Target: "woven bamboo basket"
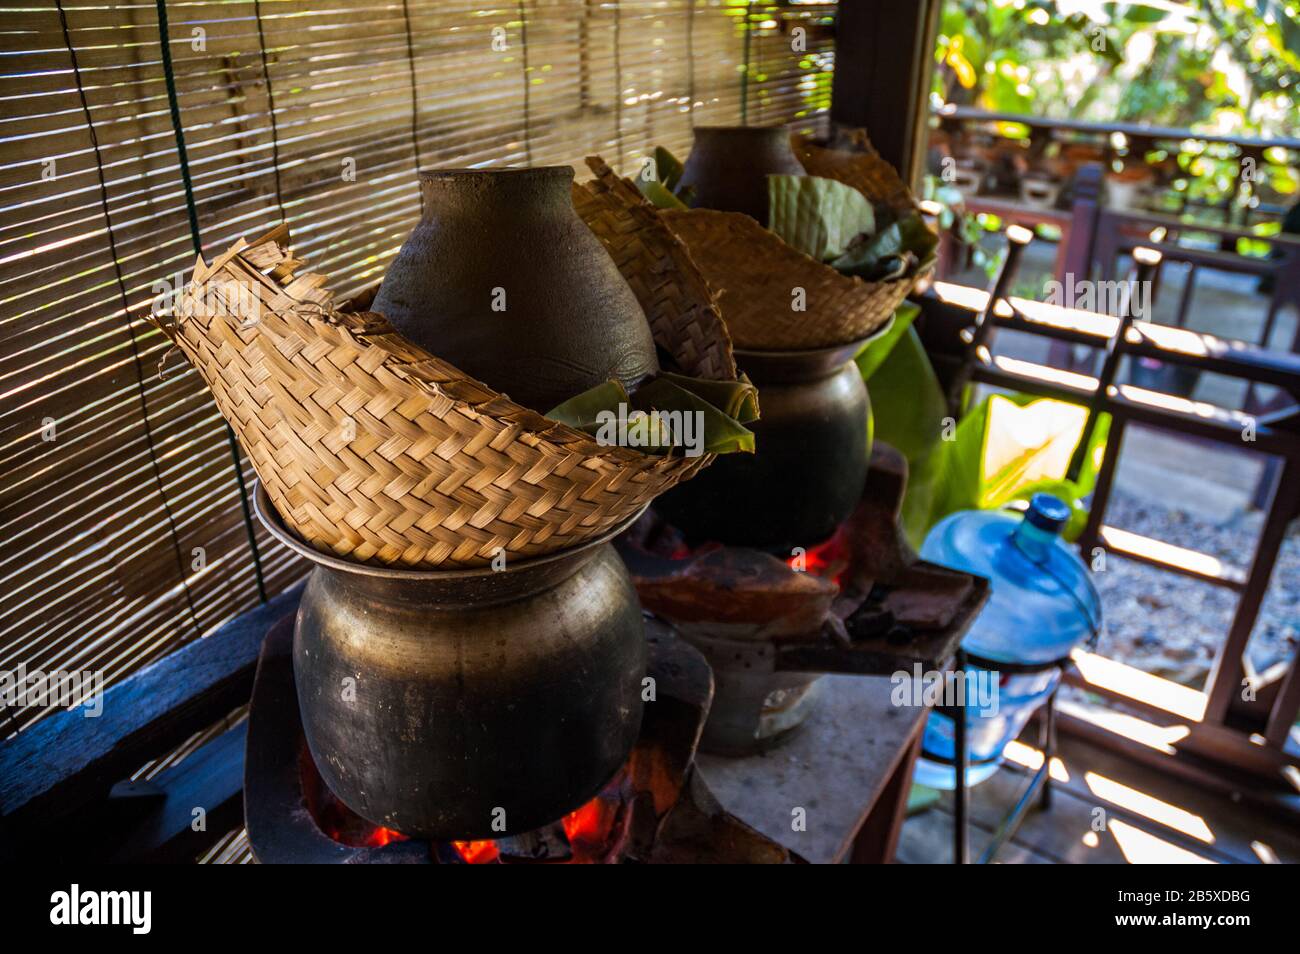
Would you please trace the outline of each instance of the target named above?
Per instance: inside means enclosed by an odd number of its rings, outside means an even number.
[[[841,273],[793,248],[745,214],[695,209],[661,212],[664,221],[685,244],[708,284],[718,291],[720,308],[736,347],[753,350],[811,350],[862,340],[881,328],[924,275],[924,270],[887,282],[867,282]],[[809,138],[792,136],[792,149],[809,174],[838,180],[861,191],[868,199],[900,215],[919,211],[915,199],[891,165],[874,150],[862,129],[846,132],[848,149],[821,147]],[[795,311],[795,289],[802,289],[804,311]]]
[[[523,407],[400,337],[382,316],[335,303],[322,275],[307,273],[288,248],[289,231],[284,225],[253,241],[241,240],[209,265],[200,258],[170,322],[156,322],[204,378],[286,526],[316,549],[360,562],[422,569],[482,567],[503,551],[508,558],[530,558],[576,546],[619,525],[663,492],[708,464],[712,456],[650,455],[628,448],[601,445],[588,435]],[[595,185],[579,193],[582,214],[608,247],[643,304],[658,344],[676,358],[683,373],[712,379],[735,379],[730,342],[707,288],[673,235],[643,205],[639,196]]]

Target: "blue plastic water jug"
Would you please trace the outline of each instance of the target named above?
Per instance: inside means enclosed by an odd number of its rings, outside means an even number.
[[[1074,647],[1096,640],[1103,624],[1100,600],[1082,560],[1058,536],[1070,516],[1070,508],[1056,497],[1037,493],[1022,517],[1008,511],[963,511],[948,516],[931,530],[921,550],[922,557],[939,564],[985,577],[991,581],[990,598],[961,644],[968,655],[968,680],[987,679],[995,688],[992,705],[982,693],[962,707],[967,724],[968,758],[967,785],[974,785],[995,773],[1004,747],[1019,734],[1033,713],[1055,690],[1061,678],[1061,666],[1049,664],[1065,659]],[[914,781],[936,788],[953,789],[956,780],[953,718],[939,711],[932,711],[926,727]],[[1000,671],[997,664],[1007,664],[1015,671]]]

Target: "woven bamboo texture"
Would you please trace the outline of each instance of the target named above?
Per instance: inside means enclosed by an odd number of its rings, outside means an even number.
[[[706,281],[719,292],[719,305],[736,347],[754,350],[806,350],[837,345],[867,337],[886,323],[912,286],[907,282],[871,283],[847,276],[793,248],[749,216],[740,213],[695,209],[686,211],[668,210],[661,213],[666,223],[690,251]]]
[[[482,567],[503,551],[508,559],[535,557],[578,545],[615,527],[666,490],[707,464],[712,457],[653,456],[636,450],[598,444],[589,436],[519,405],[400,337],[380,314],[336,308],[322,275],[305,272],[289,250],[286,226],[252,241],[241,240],[209,265],[200,260],[170,323],[158,323],[205,379],[285,524],[316,549],[360,562],[422,569]],[[721,327],[710,299],[661,292],[654,300],[656,341],[683,360],[684,373],[725,378],[734,365],[725,335],[709,340]],[[621,261],[646,288],[662,289],[670,280],[665,255],[680,268],[689,261],[665,248],[674,241],[663,228],[646,238],[630,227],[614,245],[640,244]],[[685,274],[679,286],[697,291],[704,287],[698,276]],[[663,337],[683,328],[697,332],[689,343]],[[639,271],[653,260],[661,271],[644,280]],[[610,221],[618,195],[600,200]]]
[[[843,148],[820,145],[812,137],[796,135],[791,137],[792,150],[809,175],[833,179],[856,188],[875,204],[886,206],[898,215],[920,212],[915,198],[892,165],[881,157],[869,140],[866,129],[840,129],[836,142],[843,144]]]
[[[730,337],[714,300],[714,293],[685,248],[631,183],[615,174],[600,158],[590,156],[586,162],[597,178],[572,185],[575,209],[606,247],[642,305],[654,335],[682,368],[694,368],[694,376],[729,381],[737,376]]]
[[[746,215],[693,208],[688,211],[664,211],[660,215],[685,246],[709,285],[717,292],[719,306],[735,347],[754,350],[807,350],[838,345],[866,338],[885,324],[923,276],[923,271],[887,282],[870,282],[843,274],[793,248]],[[893,167],[874,150],[862,129],[845,132],[846,149],[827,148],[803,137],[792,137],[792,149],[809,174],[836,179],[860,190],[868,199],[900,215],[918,212],[916,201]]]

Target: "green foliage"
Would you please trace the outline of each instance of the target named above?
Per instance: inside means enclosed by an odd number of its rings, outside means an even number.
[[[1040,0],[1019,4],[1003,0],[947,0],[936,55],[935,94],[950,103],[969,103],[996,110],[1183,126],[1209,121],[1225,108],[1231,110],[1242,131],[1285,136],[1300,123],[1300,105],[1295,92],[1300,80],[1300,15],[1289,0],[1189,0],[1181,5],[1154,0],[1099,4],[1090,9],[1097,19],[1078,12],[1062,18],[1056,3]],[[1052,74],[1064,75],[1066,60],[1092,59],[1097,74],[1082,78],[1083,87],[1072,89]]]
[[[895,446],[909,461],[909,480],[902,511],[902,523],[909,540],[918,548],[931,527],[945,516],[958,510],[995,508],[1044,490],[1069,503],[1074,512],[1064,535],[1074,540],[1087,518],[1082,499],[1092,491],[1109,432],[1109,416],[1098,419],[1078,481],[1066,480],[1065,473],[1086,421],[1086,409],[1061,402],[1022,395],[992,395],[967,412],[959,422],[951,420],[941,387],[912,323],[919,309],[909,304],[900,309],[888,331],[865,348],[856,360],[870,391],[877,439]]]
[[[673,446],[674,433],[665,424],[668,418],[658,416],[655,412],[694,414],[703,426],[703,452],[717,454],[754,451],[754,434],[743,425],[758,418],[758,406],[755,387],[745,377],[738,381],[712,381],[665,372],[641,386],[631,396],[619,381],[611,379],[567,400],[549,411],[547,417],[599,437],[609,421],[622,415],[626,420],[630,446],[660,453],[668,452]]]
[[[1293,135],[1300,122],[1300,13],[1293,0],[1135,0],[1084,5],[1087,12],[1061,16],[1057,3],[1046,0],[947,0],[942,17],[933,92],[939,101],[980,106],[990,110],[1089,120],[1145,123],[1191,129],[1204,128],[1265,137]],[[1189,195],[1215,200],[1232,194],[1236,186],[1234,156],[1201,155],[1197,146],[1184,158]],[[1297,176],[1282,156],[1273,156],[1259,169],[1261,186],[1280,197],[1294,194]]]
[[[875,215],[871,204],[859,190],[835,180],[813,176],[768,175],[769,229],[791,246],[819,261],[826,261],[842,254],[852,240],[865,233],[875,232]]]

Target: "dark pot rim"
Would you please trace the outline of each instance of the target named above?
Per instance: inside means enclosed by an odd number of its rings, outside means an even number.
[[[254,481],[253,508],[260,522],[278,541],[319,566],[355,575],[396,581],[446,583],[470,582],[488,579],[498,580],[507,575],[517,579],[520,575],[533,576],[529,571],[561,569],[558,565],[572,560],[576,566],[579,557],[587,556],[632,526],[648,508],[648,504],[610,530],[575,547],[523,560],[509,560],[505,570],[497,571],[490,566],[440,570],[419,570],[377,566],[350,560],[316,550],[289,530],[271,502],[260,480]]]
[[[693,136],[703,132],[709,134],[722,133],[732,133],[736,134],[751,133],[770,133],[774,131],[780,131],[789,133],[789,126],[785,124],[774,124],[770,125],[746,125],[742,126],[730,125],[703,125],[694,127],[692,131]]]
[[[863,348],[884,335],[892,328],[895,318],[891,315],[889,319],[875,331],[864,337],[850,342],[812,349],[790,350],[732,349],[738,366],[753,377],[764,378],[770,382],[816,378],[833,373],[857,356]]]
[[[566,178],[572,179],[574,175],[573,167],[565,165],[523,167],[439,168],[420,170],[417,177],[421,181],[431,181],[494,177],[505,179],[540,179],[545,180]]]

